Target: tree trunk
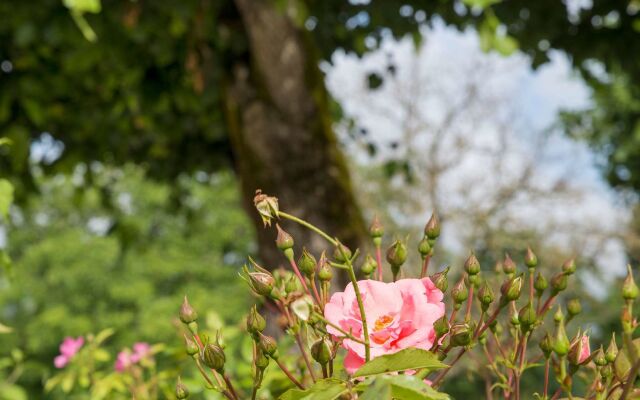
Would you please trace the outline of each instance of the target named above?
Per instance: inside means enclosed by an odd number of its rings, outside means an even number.
[[[265,266],[273,268],[284,263],[285,259],[275,245],[275,229],[265,229],[253,206],[253,196],[256,189],[262,189],[264,193],[278,197],[281,209],[307,220],[339,239],[352,248],[360,246],[366,236],[366,228],[355,200],[348,171],[331,125],[327,95],[322,74],[317,65],[318,61],[305,31],[299,28],[284,14],[274,9],[272,2],[260,0],[235,0],[250,46],[247,63],[236,63],[224,89],[226,112],[235,164],[241,182],[245,204],[257,228],[260,257]],[[320,237],[297,225],[284,221],[279,222],[294,238],[298,255],[302,244],[317,255],[328,246]]]

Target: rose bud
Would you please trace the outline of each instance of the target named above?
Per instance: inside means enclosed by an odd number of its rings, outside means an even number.
[[[502,263],[502,268],[503,272],[507,275],[511,275],[515,273],[516,269],[516,265],[512,259],[511,258],[509,254],[505,254],[505,258],[503,262]]]
[[[612,338],[608,347],[605,354],[605,359],[606,357],[607,362],[612,363],[616,358],[618,354],[618,348],[616,343],[615,334],[616,333],[612,333]]]
[[[333,258],[340,263],[346,263],[351,258],[352,254],[351,250],[346,246],[343,244],[339,243],[334,249]]]
[[[199,348],[197,344],[192,340],[188,338],[186,334],[184,335],[185,343],[186,353],[191,356],[195,355],[199,352]]]
[[[557,328],[555,339],[553,343],[553,350],[557,355],[561,357],[567,355],[570,347],[570,343],[565,330],[564,324],[561,320]]]
[[[606,359],[604,351],[602,346],[600,346],[600,347],[596,352],[593,358],[593,360],[596,365],[601,367],[607,365],[608,361]]]
[[[460,279],[460,281],[452,288],[451,295],[454,301],[456,309],[459,309],[461,305],[468,297],[468,291],[464,281],[464,279]]]
[[[472,253],[467,259],[464,264],[464,268],[467,273],[471,276],[476,275],[480,272],[480,266],[479,262],[476,257],[475,254]]]
[[[183,302],[180,308],[179,315],[181,321],[185,324],[189,324],[196,321],[198,317],[197,312],[191,306],[188,301],[187,296],[184,296]]]
[[[277,232],[276,245],[285,255],[289,260],[293,260],[293,251],[294,241],[292,236],[281,228],[278,223],[276,224]]]
[[[536,278],[534,282],[534,289],[535,287],[537,297],[541,297],[544,292],[548,286],[548,283],[545,277],[539,272],[538,272],[536,276]]]
[[[486,312],[489,307],[495,298],[493,291],[486,281],[485,281],[483,285],[478,292],[478,298],[481,304],[482,310]]]
[[[555,295],[566,289],[568,280],[567,275],[563,272],[556,274],[551,280],[551,285],[552,293]]]
[[[535,268],[537,266],[538,262],[537,257],[530,247],[528,247],[527,250],[524,261],[525,261],[525,264],[530,270]]]
[[[447,317],[445,313],[442,317],[435,321],[433,326],[436,334],[436,338],[440,338],[449,332],[450,328],[450,325]]]
[[[450,267],[448,265],[443,271],[433,274],[430,278],[431,280],[434,284],[440,291],[444,293],[447,290],[448,286],[448,282],[447,275],[449,271]]]
[[[518,318],[520,322],[522,328],[524,332],[531,331],[537,320],[537,315],[536,311],[531,302],[522,307],[518,314]]]
[[[310,278],[314,276],[316,268],[317,262],[314,256],[307,251],[306,248],[303,248],[302,254],[298,260],[297,264],[299,269],[305,276]]]
[[[630,265],[627,265],[627,270],[628,272],[623,284],[622,293],[624,300],[633,300],[637,298],[639,293],[639,289],[634,280],[632,270]]]
[[[570,299],[567,303],[567,311],[570,319],[577,315],[581,313],[582,309],[580,301],[578,298]]]
[[[564,315],[560,306],[558,306],[558,308],[556,312],[553,317],[555,323],[557,324],[563,321],[564,321]]]
[[[573,274],[576,270],[576,265],[575,260],[572,258],[563,263],[562,268],[563,272],[567,275],[569,275]]]
[[[571,345],[568,358],[571,363],[575,365],[579,365],[584,363],[590,356],[589,336],[578,333],[574,339]]]
[[[421,255],[423,259],[428,256],[432,253],[432,248],[430,244],[429,245],[429,240],[425,235],[420,242],[419,241],[418,250]]]
[[[405,244],[398,240],[396,240],[389,248],[386,254],[386,258],[390,265],[395,281],[402,265],[406,261],[407,255],[407,249]]]
[[[607,380],[613,376],[613,369],[611,364],[607,364],[607,365],[601,368],[600,370],[600,374],[603,379]]]
[[[453,325],[450,330],[451,340],[451,345],[455,347],[462,346],[466,346],[471,343],[472,335],[472,331],[468,324],[459,323]]]
[[[262,332],[266,327],[266,322],[264,318],[257,312],[257,307],[254,305],[251,309],[249,314],[246,319],[247,331],[253,335]]]
[[[265,226],[270,225],[273,218],[278,218],[278,199],[274,197],[261,193],[261,190],[257,189],[254,199],[254,204]]]
[[[440,225],[437,217],[435,213],[433,213],[425,226],[424,230],[424,234],[430,239],[434,240],[438,238],[440,234]]]
[[[369,233],[370,235],[374,240],[382,237],[384,233],[384,229],[377,215],[374,215],[374,217],[371,224],[369,228]]]
[[[273,337],[262,334],[259,334],[259,340],[258,344],[260,348],[265,354],[272,358],[276,359],[277,357],[276,352],[277,354],[277,343]]]
[[[182,383],[181,378],[179,375],[178,380],[175,389],[175,394],[177,399],[182,400],[188,398],[189,394],[189,392],[186,386]]]
[[[367,255],[361,267],[361,272],[367,276],[371,275],[376,269],[377,267],[377,263],[374,258],[370,255]]]
[[[267,368],[269,364],[269,360],[268,358],[260,348],[257,348],[256,351],[255,361],[255,365],[258,370],[263,370]]]
[[[267,270],[258,265],[252,258],[248,258],[255,270],[254,272],[250,272],[246,265],[243,268],[243,274],[241,275],[249,285],[252,290],[257,294],[261,296],[269,296],[275,285],[275,280],[272,274]]]
[[[331,359],[331,350],[330,343],[325,339],[318,339],[311,347],[311,354],[314,360],[320,364],[323,365],[327,364]]]
[[[323,253],[321,257],[319,262],[319,266],[318,277],[320,281],[327,282],[331,281],[333,274],[331,266]]]
[[[523,279],[521,275],[520,275],[507,281],[502,285],[501,290],[501,304],[505,306],[508,302],[517,300],[520,295],[523,283]]]
[[[201,354],[201,359],[204,364],[208,367],[220,373],[224,372],[224,366],[226,359],[224,352],[222,348],[219,344],[215,344],[209,343],[205,347]]]
[[[539,346],[543,353],[545,358],[549,358],[553,349],[553,345],[552,340],[548,333],[547,332],[541,341],[540,340]]]
[[[299,281],[294,275],[290,275],[285,284],[284,288],[286,293],[288,294],[295,293],[302,289],[300,283],[299,285]]]

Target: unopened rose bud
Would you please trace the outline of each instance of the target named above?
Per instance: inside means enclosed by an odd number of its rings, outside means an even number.
[[[251,309],[247,318],[246,323],[247,327],[247,331],[253,335],[257,334],[263,331],[266,327],[266,322],[264,318],[259,314],[255,305]]]
[[[278,223],[276,224],[277,234],[276,245],[280,250],[284,252],[285,256],[289,259],[293,259],[293,251],[294,241],[292,236],[281,228]]]
[[[504,305],[511,301],[517,300],[520,296],[521,291],[523,283],[523,279],[521,275],[513,278],[504,283],[501,288],[501,304]]]
[[[601,367],[607,365],[608,361],[606,360],[605,353],[602,346],[600,346],[600,347],[596,352],[593,358],[593,360],[596,365]]]
[[[563,272],[556,274],[551,280],[551,289],[553,294],[556,295],[567,288],[568,277],[567,276],[564,272]]]
[[[331,266],[326,258],[323,253],[320,259],[319,264],[318,277],[320,281],[327,282],[331,281],[333,274]]]
[[[246,265],[243,268],[243,274],[241,275],[247,282],[252,290],[257,294],[263,296],[269,296],[275,285],[275,280],[272,274],[267,270],[258,265],[253,259],[249,258],[249,260],[255,270],[254,272],[250,272]]]
[[[345,245],[340,243],[336,246],[334,250],[333,257],[336,261],[342,263],[346,263],[351,258],[352,254],[351,250],[346,246]]]
[[[582,309],[580,301],[578,298],[570,299],[567,303],[567,310],[569,317],[573,317],[581,313]]]
[[[528,247],[527,250],[524,261],[525,261],[525,265],[530,269],[534,269],[537,266],[538,262],[537,257],[530,247]]]
[[[564,315],[560,306],[558,306],[557,310],[553,317],[555,323],[557,324],[563,321],[564,321]]]
[[[562,268],[563,272],[567,275],[569,275],[573,274],[576,270],[576,265],[575,260],[576,259],[572,258],[563,263]]]
[[[502,263],[502,268],[503,272],[507,275],[511,275],[515,273],[516,269],[516,265],[514,261],[511,258],[509,254],[505,254],[505,258],[503,262]]]
[[[420,242],[419,241],[418,250],[421,255],[423,259],[431,254],[432,250],[432,248],[429,242],[429,240],[425,235]]]
[[[392,273],[395,281],[402,265],[406,261],[407,255],[407,250],[406,245],[399,240],[397,240],[388,248],[386,255],[387,260],[391,266]]]
[[[290,275],[288,279],[285,284],[285,292],[288,294],[295,293],[301,290],[301,285],[300,287],[299,281],[294,275]]]
[[[532,330],[534,326],[537,321],[537,315],[536,310],[533,306],[531,302],[529,302],[519,311],[518,318],[520,322],[522,328],[524,332],[528,332]]]
[[[544,292],[548,286],[548,283],[545,277],[539,272],[538,272],[535,279],[534,284],[534,289],[535,287],[537,297],[541,297]]]
[[[608,347],[606,351],[605,356],[606,360],[610,363],[614,362],[618,354],[618,348],[616,343],[615,334],[616,333],[612,333],[612,338]]]
[[[434,240],[438,238],[440,234],[440,225],[437,217],[435,213],[434,212],[431,216],[424,229],[424,234],[430,239]]]
[[[495,298],[493,291],[488,283],[485,280],[485,282],[478,292],[478,298],[481,304],[482,310],[486,312],[489,307]]]
[[[624,300],[633,300],[637,298],[639,293],[639,289],[635,282],[633,277],[633,273],[630,265],[627,265],[627,270],[628,272],[623,284],[622,293]]]
[[[443,315],[443,316],[434,322],[434,328],[436,335],[437,338],[440,338],[449,332],[450,328],[450,325],[448,319],[446,315]]]
[[[257,348],[256,352],[255,361],[255,365],[258,370],[263,370],[267,368],[269,364],[269,359],[260,348]]]
[[[571,344],[568,358],[571,363],[575,365],[579,365],[585,363],[589,358],[590,354],[590,350],[589,337],[586,335],[584,335],[579,332],[574,339]]]
[[[270,225],[273,218],[278,218],[278,213],[279,209],[278,204],[278,198],[264,194],[258,189],[256,192],[254,199],[254,204],[265,226]]]
[[[185,324],[189,324],[196,321],[198,317],[197,312],[191,306],[188,301],[187,297],[185,296],[182,304],[180,308],[179,315],[181,321]]]
[[[600,373],[601,377],[605,380],[607,380],[613,376],[613,368],[611,364],[607,364],[607,365],[603,367],[600,369]]]
[[[547,332],[541,341],[540,340],[539,346],[543,353],[545,358],[549,358],[553,349],[553,343],[551,338]]]
[[[185,341],[185,345],[186,353],[191,356],[195,355],[199,352],[199,348],[197,344],[192,340],[190,339],[185,335],[184,337]]]
[[[201,359],[204,364],[208,367],[220,373],[224,372],[224,367],[226,360],[224,352],[221,346],[218,344],[209,343],[205,347],[201,354]]]
[[[305,276],[310,278],[314,276],[316,268],[317,262],[314,256],[307,251],[306,248],[303,248],[302,254],[298,260],[297,264],[299,269]]]
[[[516,327],[520,326],[520,322],[519,318],[518,313],[516,310],[512,310],[512,312],[510,316],[510,322],[512,326]]]
[[[460,281],[452,288],[451,295],[454,301],[456,309],[459,309],[461,304],[468,298],[468,290],[465,284],[464,279],[460,279]]]
[[[368,254],[361,267],[361,272],[364,274],[368,276],[372,274],[376,269],[377,267],[377,263],[373,257],[369,255]]]
[[[475,254],[472,253],[467,259],[464,264],[464,268],[467,273],[471,276],[476,275],[480,272],[480,264],[475,255]]]
[[[448,265],[443,271],[433,274],[430,278],[431,280],[434,284],[440,291],[444,293],[447,290],[448,286],[448,282],[447,275],[449,271],[450,267]]]
[[[179,375],[178,380],[175,388],[175,392],[176,398],[180,400],[187,399],[189,395],[189,392],[186,386],[182,383],[181,378]]]
[[[369,228],[369,233],[370,235],[374,240],[382,237],[384,233],[384,228],[379,219],[377,215],[374,215],[374,217],[371,224]]]
[[[258,344],[261,350],[267,355],[272,358],[276,358],[277,347],[277,343],[273,337],[262,334],[259,335],[259,340]]]
[[[320,364],[323,365],[327,364],[331,359],[331,350],[330,343],[325,339],[318,339],[311,347],[311,354],[314,360]]]
[[[553,345],[553,350],[557,355],[561,357],[567,355],[570,347],[570,343],[565,330],[564,323],[561,321],[558,325],[556,332],[556,334]]]
[[[455,347],[460,346],[466,346],[470,344],[472,337],[472,331],[467,323],[463,324],[462,323],[458,324],[454,324],[450,330],[451,339],[451,345]]]

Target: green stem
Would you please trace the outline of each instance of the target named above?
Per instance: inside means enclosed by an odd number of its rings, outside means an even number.
[[[278,211],[278,216],[288,219],[297,223],[317,233],[327,240],[330,243],[334,246],[338,246],[338,242],[326,233],[317,227],[310,223],[292,215],[282,211]]]
[[[370,341],[368,327],[365,312],[364,306],[353,267],[349,260],[348,267],[349,265],[348,273],[354,288],[356,298],[361,316],[364,337],[365,355],[365,361],[370,361]]]

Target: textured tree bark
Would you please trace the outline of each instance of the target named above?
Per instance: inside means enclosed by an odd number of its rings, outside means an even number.
[[[307,220],[335,236],[352,248],[360,246],[366,236],[366,228],[355,199],[348,171],[331,125],[328,109],[328,99],[322,75],[305,32],[297,27],[286,15],[274,9],[272,2],[260,0],[235,0],[250,45],[249,58],[245,64],[237,63],[225,89],[226,113],[236,168],[240,177],[245,204],[256,225],[260,257],[267,266],[273,268],[284,263],[285,259],[274,244],[276,229],[264,229],[253,206],[253,195],[256,189],[262,189],[264,193],[278,197],[282,209]],[[303,244],[317,254],[328,246],[322,239],[297,225],[282,221],[283,228],[293,235],[298,252]]]

